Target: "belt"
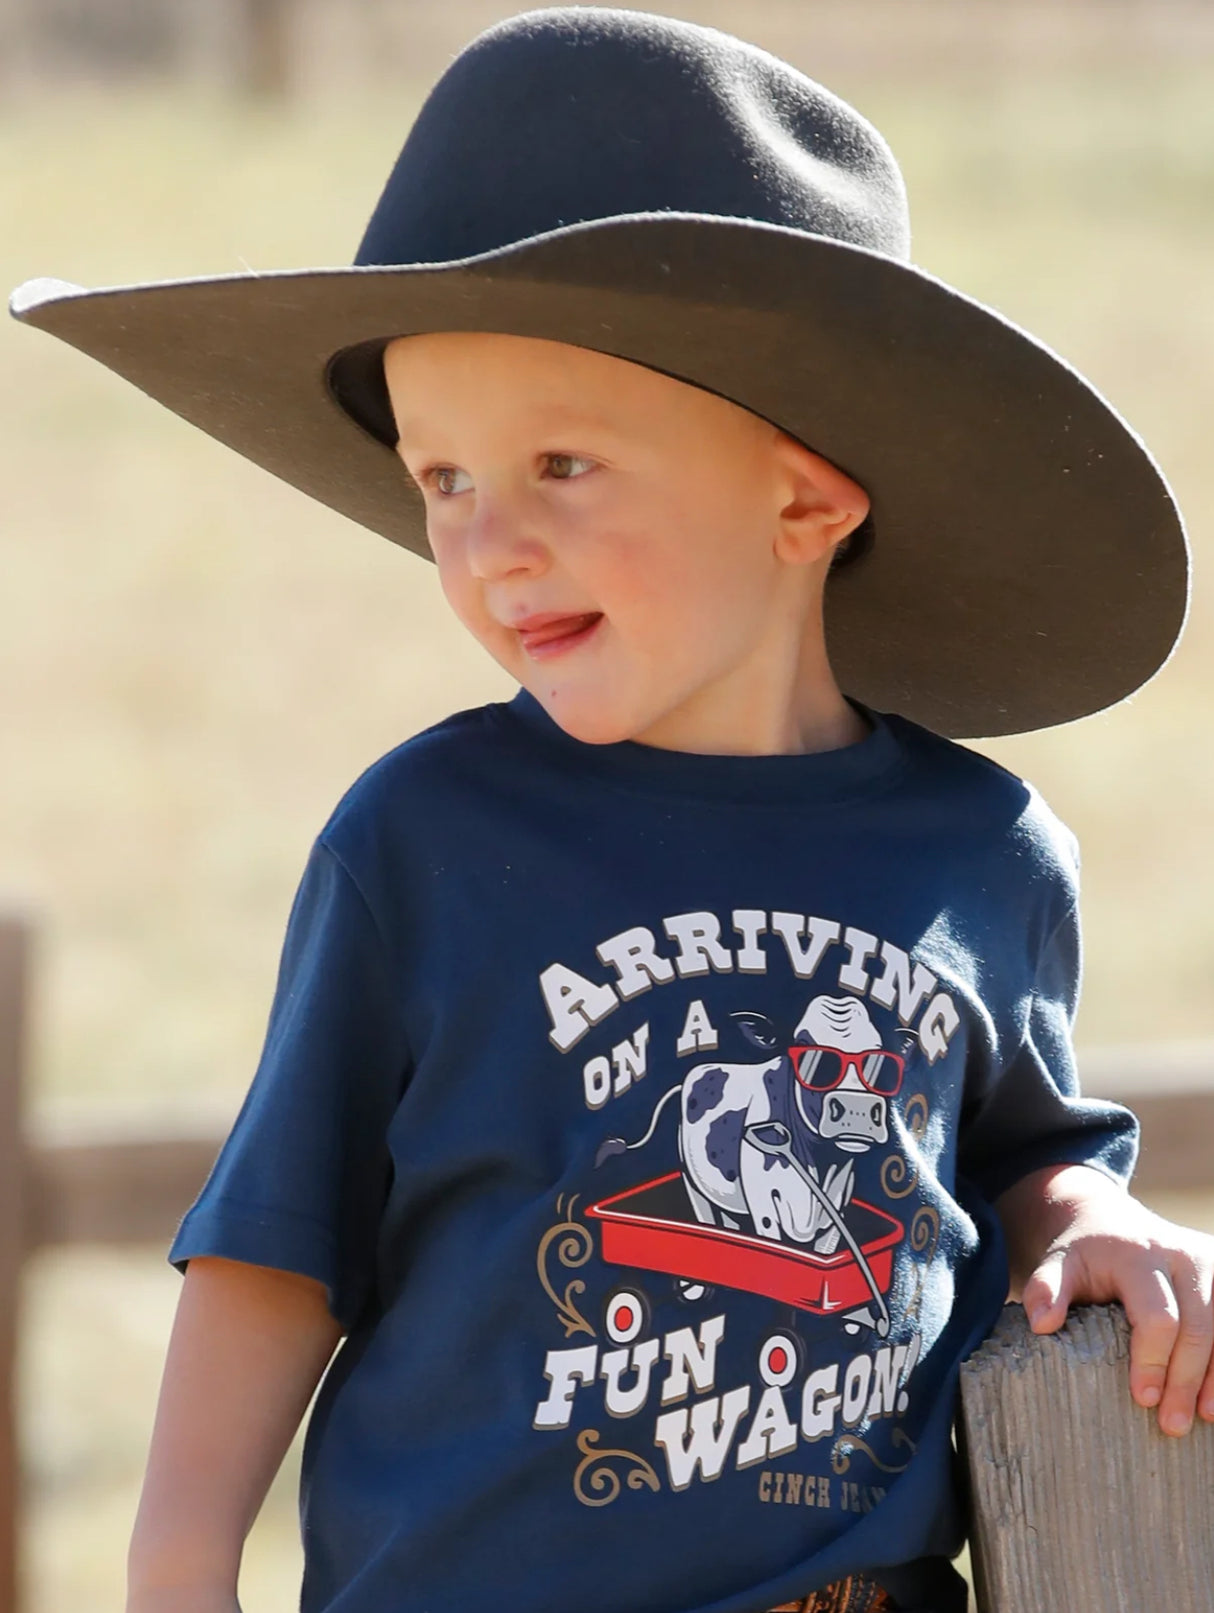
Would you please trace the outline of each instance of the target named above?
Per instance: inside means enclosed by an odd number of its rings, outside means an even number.
[[[862,1573],[835,1582],[812,1593],[804,1599],[780,1604],[768,1613],[897,1613],[897,1605],[877,1583]]]

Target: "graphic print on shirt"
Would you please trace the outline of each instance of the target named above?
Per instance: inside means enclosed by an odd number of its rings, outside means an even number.
[[[619,1463],[631,1488],[661,1488],[660,1467],[673,1491],[738,1468],[759,1465],[758,1499],[866,1512],[885,1488],[840,1477],[861,1457],[880,1475],[903,1471],[915,1444],[897,1421],[910,1407],[909,1381],[918,1359],[924,1280],[939,1238],[939,1213],[924,1199],[906,1219],[920,1171],[896,1143],[918,1146],[931,1118],[927,1072],[946,1053],[961,1016],[933,973],[903,950],[860,929],[811,916],[735,909],[730,918],[744,943],[733,952],[721,942],[722,925],[712,913],[678,914],[661,921],[678,954],[662,956],[653,931],[638,925],[599,944],[596,955],[617,972],[614,986],[593,981],[559,963],[540,976],[555,1046],[567,1052],[627,999],[687,976],[769,971],[759,934],[778,935],[801,992],[789,1023],[755,990],[752,1007],[717,1009],[707,984],[695,980],[673,1048],[651,1043],[649,1019],[610,1050],[583,1061],[585,1104],[598,1111],[656,1074],[655,1098],[629,1129],[610,1130],[598,1146],[593,1169],[625,1157],[638,1161],[635,1182],[576,1206],[582,1195],[561,1195],[561,1219],[543,1238],[536,1267],[567,1336],[599,1334],[578,1300],[587,1283],[575,1278],[558,1294],[548,1264],[553,1251],[566,1267],[584,1267],[595,1253],[613,1280],[602,1310],[606,1342],[548,1351],[543,1370],[550,1390],[535,1408],[535,1429],[565,1428],[592,1384],[613,1420],[640,1416],[657,1396],[653,1461],[624,1446],[600,1447],[598,1429],[582,1428],[573,1491],[587,1505],[606,1505],[620,1493]],[[771,1300],[774,1319],[754,1343],[751,1382],[720,1390],[716,1360],[730,1320],[730,1293]],[[770,1469],[771,1461],[828,1439],[829,1471]],[[654,1297],[676,1297],[690,1325],[654,1331]],[[891,1315],[893,1275],[900,1250],[925,1256],[903,1270],[913,1279]],[[678,1168],[661,1164],[674,1142]]]
[[[758,1012],[734,1011],[732,1016],[758,1051],[756,1063],[699,1063],[661,1096],[646,1134],[632,1143],[610,1136],[600,1147],[596,1165],[612,1154],[648,1144],[665,1105],[678,1097],[680,1170],[590,1207],[588,1213],[604,1218],[603,1257],[680,1274],[685,1298],[700,1297],[704,1278],[725,1282],[823,1314],[858,1300],[845,1314],[853,1332],[862,1322],[887,1337],[890,1320],[884,1296],[889,1285],[892,1247],[903,1237],[903,1224],[876,1207],[857,1200],[851,1217],[844,1214],[854,1194],[854,1156],[888,1140],[887,1103],[900,1089],[905,1058],[885,1048],[864,1004],[855,998],[820,995],[811,1000],[785,1049],[772,1022]],[[656,1219],[666,1222],[684,1194],[698,1223],[744,1233],[732,1246],[686,1239],[673,1246],[667,1234],[643,1230]],[[786,1262],[786,1244],[808,1251],[797,1263]]]

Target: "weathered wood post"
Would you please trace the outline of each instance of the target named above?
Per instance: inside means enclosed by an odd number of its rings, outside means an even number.
[[[973,1509],[971,1554],[979,1613],[1214,1613],[1214,1427],[1199,1420],[1183,1439],[1162,1434],[1155,1411],[1138,1407],[1129,1394],[1129,1324],[1121,1305],[1075,1307],[1057,1334],[1034,1335],[1021,1305],[1008,1304],[992,1334],[962,1367],[959,1442],[968,1464]]]
[[[21,1568],[19,1547],[22,1506],[16,1390],[21,1276],[25,1251],[27,1178],[22,1123],[23,1072],[30,927],[20,917],[0,914],[0,1613],[17,1613],[21,1600]]]
[[[241,81],[245,92],[259,97],[280,98],[286,94],[290,83],[291,38],[294,6],[291,0],[242,0],[244,60],[242,64]]]

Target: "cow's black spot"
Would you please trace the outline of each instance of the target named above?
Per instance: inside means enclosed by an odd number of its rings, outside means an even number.
[[[774,1100],[781,1096],[786,1091],[791,1072],[791,1061],[785,1056],[778,1065],[765,1071],[763,1077],[763,1085],[769,1098]]]
[[[694,1121],[711,1112],[721,1101],[724,1094],[727,1076],[723,1069],[714,1067],[703,1071],[689,1087],[686,1098],[686,1115]]]
[[[718,1169],[726,1180],[732,1183],[738,1179],[740,1147],[745,1110],[740,1108],[720,1115],[709,1126],[706,1135],[706,1154],[708,1161]]]

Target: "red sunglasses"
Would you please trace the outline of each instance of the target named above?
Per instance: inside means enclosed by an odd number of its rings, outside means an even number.
[[[867,1090],[877,1095],[892,1097],[900,1090],[906,1061],[901,1055],[878,1049],[855,1053],[809,1044],[798,1044],[787,1048],[797,1080],[810,1091],[826,1092],[840,1086],[850,1068],[855,1068],[858,1079]]]

